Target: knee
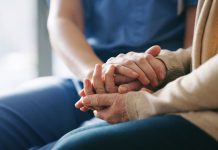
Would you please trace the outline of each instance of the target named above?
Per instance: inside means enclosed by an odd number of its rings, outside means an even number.
[[[17,88],[7,93],[0,96],[0,100],[17,99],[27,99],[29,98],[39,99],[48,98],[46,99],[53,97],[53,98],[58,97],[63,97],[61,98],[68,97],[73,94],[76,96],[78,95],[73,84],[71,79],[62,78],[48,77],[42,77],[44,78],[40,78],[32,80],[21,85]]]

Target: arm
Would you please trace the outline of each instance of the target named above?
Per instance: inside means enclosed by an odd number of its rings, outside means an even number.
[[[48,27],[51,43],[55,51],[62,57],[64,61],[72,72],[81,80],[85,78],[90,78],[92,74],[95,64],[102,64],[101,60],[97,57],[90,46],[87,42],[83,34],[83,13],[81,4],[81,0],[52,0],[51,3],[49,16],[48,21]]]
[[[218,94],[217,90],[218,80],[218,71],[217,67],[218,63],[218,54],[207,62],[191,73],[172,82],[162,89],[153,94],[146,92],[130,92],[126,94],[113,93],[111,94],[99,94],[89,95],[81,98],[79,102],[83,103],[83,106],[90,107],[99,107],[104,108],[99,110],[94,110],[95,116],[112,123],[124,122],[130,120],[141,119],[152,116],[161,114],[183,112],[191,111],[218,110],[218,99],[217,101]]]
[[[190,73],[191,59],[191,48],[187,48],[189,49],[177,49],[179,50],[172,52],[173,51],[163,50],[161,52],[156,58],[160,59],[165,64],[167,71],[165,81],[164,79],[160,86],[161,87],[162,87],[168,83],[178,78],[179,77],[183,76],[189,73]]]
[[[154,115],[169,113],[183,112],[190,111],[196,111],[211,110],[218,109],[218,99],[217,101],[218,94],[217,90],[218,80],[218,71],[217,67],[218,63],[218,55],[216,55],[201,66],[193,72],[170,83],[167,86],[153,94],[136,92],[134,93],[128,93],[126,103],[129,119],[140,119],[148,117]]]
[[[185,29],[184,44],[184,48],[187,48],[191,46],[192,44],[193,37],[194,27],[195,20],[196,10],[196,6],[189,6],[187,9],[186,14],[186,18]]]

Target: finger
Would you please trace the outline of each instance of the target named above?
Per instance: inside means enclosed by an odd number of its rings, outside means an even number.
[[[98,94],[105,93],[104,83],[102,79],[102,69],[101,65],[97,64],[96,63],[95,68],[93,75],[93,80],[92,78],[93,82],[93,86],[95,90],[96,93]]]
[[[140,91],[144,91],[149,93],[153,93],[153,91],[149,89],[145,88],[141,88]]]
[[[84,105],[88,107],[90,106],[95,107],[106,107],[112,105],[113,101],[113,100],[117,98],[117,96],[116,96],[117,94],[94,94],[96,95],[91,95],[84,97],[80,98],[82,99],[83,106]]]
[[[79,93],[80,96],[82,97],[86,96],[85,93],[84,89],[82,89]]]
[[[79,109],[84,106],[81,99],[79,100],[75,103],[75,107]]]
[[[150,82],[143,71],[142,72],[141,68],[138,67],[140,66],[138,66],[133,62],[132,61],[130,62],[126,65],[125,66],[132,69],[133,70],[138,73],[139,77],[138,75],[138,79],[142,84],[147,85],[150,83]]]
[[[133,78],[131,78],[118,74],[116,74],[115,77],[115,84],[119,86],[119,85],[128,83],[137,79]]]
[[[101,110],[103,108],[95,107],[90,107],[92,106],[88,107],[84,106],[85,107],[81,107],[80,110],[84,112],[87,112],[89,110]]]
[[[82,107],[79,109],[83,112],[86,112],[90,109],[86,107]]]
[[[148,79],[153,87],[156,87],[158,84],[158,79],[156,74],[152,67],[150,65],[148,61],[146,60],[150,57],[154,57],[150,55],[146,55],[145,57],[141,57],[136,61],[136,65],[137,64],[139,68],[141,68]]]
[[[162,60],[159,60],[153,57],[153,58],[148,59],[148,61],[151,66],[155,72],[157,76],[157,77],[159,80],[160,81],[164,80],[164,79],[166,75],[166,70],[165,65],[160,61]]]
[[[133,78],[137,78],[138,77],[138,73],[131,69],[127,67],[120,65],[116,65],[116,73],[119,74],[123,75],[127,77]]]
[[[161,49],[162,48],[158,45],[156,45],[151,47],[144,53],[149,54],[155,57],[156,56],[160,53]]]
[[[115,57],[111,57],[105,62],[108,63],[109,63],[115,59]]]
[[[115,84],[114,76],[115,72],[115,66],[111,65],[110,65],[107,70],[105,74],[105,88],[108,93],[113,93],[117,92],[117,88],[118,89],[116,85]]]
[[[107,109],[102,110],[98,111],[95,111],[97,110],[93,111],[93,112],[95,116],[96,117],[106,121],[111,124],[115,124],[121,122],[127,121],[127,119],[122,118],[120,115],[112,113],[114,112],[110,110],[113,110],[109,108]]]
[[[95,117],[99,118],[103,120],[108,121],[106,120],[110,117],[108,117],[109,113],[108,115],[108,109],[104,109],[102,110],[94,110],[93,112]]]
[[[81,99],[75,103],[75,107],[79,109],[81,109],[79,110],[86,112],[83,110],[87,110],[85,109],[90,110],[88,109],[95,110],[100,110],[104,108],[102,107],[90,107],[92,106],[88,107],[85,107],[84,104],[83,104]],[[86,108],[83,108],[84,107]]]
[[[130,91],[137,91],[142,88],[143,85],[137,80],[138,81],[134,81],[130,83],[126,84],[120,85],[118,89],[118,92],[124,94],[122,93],[126,93]]]
[[[85,95],[90,95],[94,94],[93,88],[90,80],[89,79],[85,79],[84,82],[84,91]]]
[[[90,109],[93,110],[97,110],[100,108],[96,107],[96,108],[89,106],[91,107],[84,106],[84,105],[81,100],[79,101],[75,104],[76,109],[77,108],[80,109],[80,110],[85,112],[85,111]]]

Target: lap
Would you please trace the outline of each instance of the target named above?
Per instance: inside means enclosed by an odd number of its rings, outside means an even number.
[[[96,127],[94,126],[87,129],[73,131],[65,136],[56,143],[54,150],[71,149],[77,150],[86,149],[93,149],[98,150],[102,149],[106,150],[117,149],[123,149],[127,150],[136,149],[151,149],[155,150],[168,149],[168,150],[175,149],[179,150],[192,149],[212,149],[210,150],[217,149],[217,142],[201,130],[192,124],[181,117],[177,116],[160,116],[158,117],[154,117],[147,119],[142,120],[123,123],[113,125],[103,124]]]
[[[16,90],[7,94],[0,96],[0,149],[26,149],[32,146],[41,146],[48,143],[58,139],[64,134],[80,126],[82,122],[93,117],[91,113],[83,113],[78,110],[74,107],[74,103],[79,99],[78,93],[71,79],[44,78],[42,79],[38,79],[27,84]]]

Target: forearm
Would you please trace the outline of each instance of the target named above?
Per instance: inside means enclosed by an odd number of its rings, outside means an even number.
[[[218,109],[218,101],[217,99],[218,95],[217,91],[218,79],[218,72],[217,68],[218,62],[218,54],[212,58],[207,62],[193,72],[170,83],[167,86],[153,94],[145,93],[146,94],[141,93],[137,93],[129,94],[127,102],[127,107],[129,111],[129,115],[131,119],[140,119],[154,115],[170,113],[182,112],[193,111],[198,111],[211,110]]]
[[[165,65],[167,70],[166,77],[163,81],[162,80],[161,87],[162,87],[168,83],[178,78],[179,77],[183,76],[189,73],[191,68],[190,69],[191,59],[191,48],[187,49],[177,49],[179,50],[172,52],[174,51],[162,50],[161,53],[156,57],[164,62]]]
[[[100,59],[96,56],[89,44],[87,43],[85,38],[80,28],[75,25],[72,20],[55,17],[49,20],[48,26],[51,42],[54,49],[63,59],[66,64],[72,72],[73,73],[81,80],[88,77],[87,76],[91,73],[94,68],[94,65],[98,63],[98,65],[102,63]]]

